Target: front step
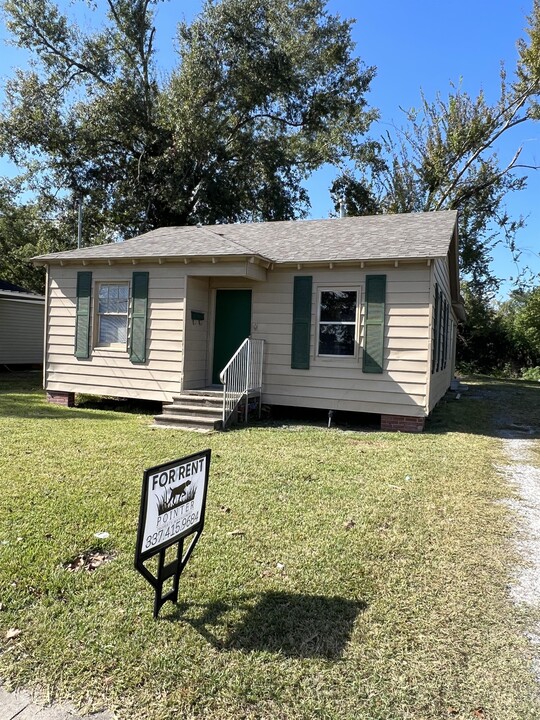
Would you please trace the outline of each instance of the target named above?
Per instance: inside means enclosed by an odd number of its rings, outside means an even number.
[[[154,418],[154,426],[190,430],[194,430],[210,432],[221,429],[222,423],[222,391],[216,390],[189,390],[174,396],[172,403],[164,405],[162,414]]]
[[[218,419],[193,415],[169,414],[165,413],[154,418],[154,426],[159,427],[166,427],[176,429],[205,431],[210,432],[221,429],[222,422],[221,417]]]

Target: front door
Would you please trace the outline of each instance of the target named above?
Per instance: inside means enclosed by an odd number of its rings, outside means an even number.
[[[214,384],[220,384],[219,374],[245,339],[250,335],[251,327],[251,290],[216,290],[216,299],[212,382]]]

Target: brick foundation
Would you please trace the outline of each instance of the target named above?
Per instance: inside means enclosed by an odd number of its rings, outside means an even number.
[[[51,403],[67,407],[73,407],[75,402],[75,394],[69,392],[51,391],[47,391],[47,401]]]
[[[412,433],[420,433],[424,431],[425,418],[421,417],[413,417],[397,415],[381,415],[381,430],[384,431],[405,432]]]

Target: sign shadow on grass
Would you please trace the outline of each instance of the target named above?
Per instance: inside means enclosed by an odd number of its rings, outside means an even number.
[[[173,615],[168,615],[169,620],[187,622],[216,648],[223,651],[272,652],[295,658],[309,658],[340,659],[351,636],[356,618],[367,606],[364,602],[335,597],[296,594],[283,592],[269,592],[261,594],[241,597],[234,604],[217,601],[204,606],[187,603],[179,607]]]

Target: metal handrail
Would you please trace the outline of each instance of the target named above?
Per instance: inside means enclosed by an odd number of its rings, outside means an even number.
[[[245,421],[248,421],[248,400],[250,394],[259,393],[259,414],[260,412],[260,400],[262,393],[262,379],[264,348],[264,340],[258,339],[246,338],[230,360],[220,374],[220,380],[223,385],[223,410],[222,417],[223,427],[225,427],[241,401],[245,396]]]

